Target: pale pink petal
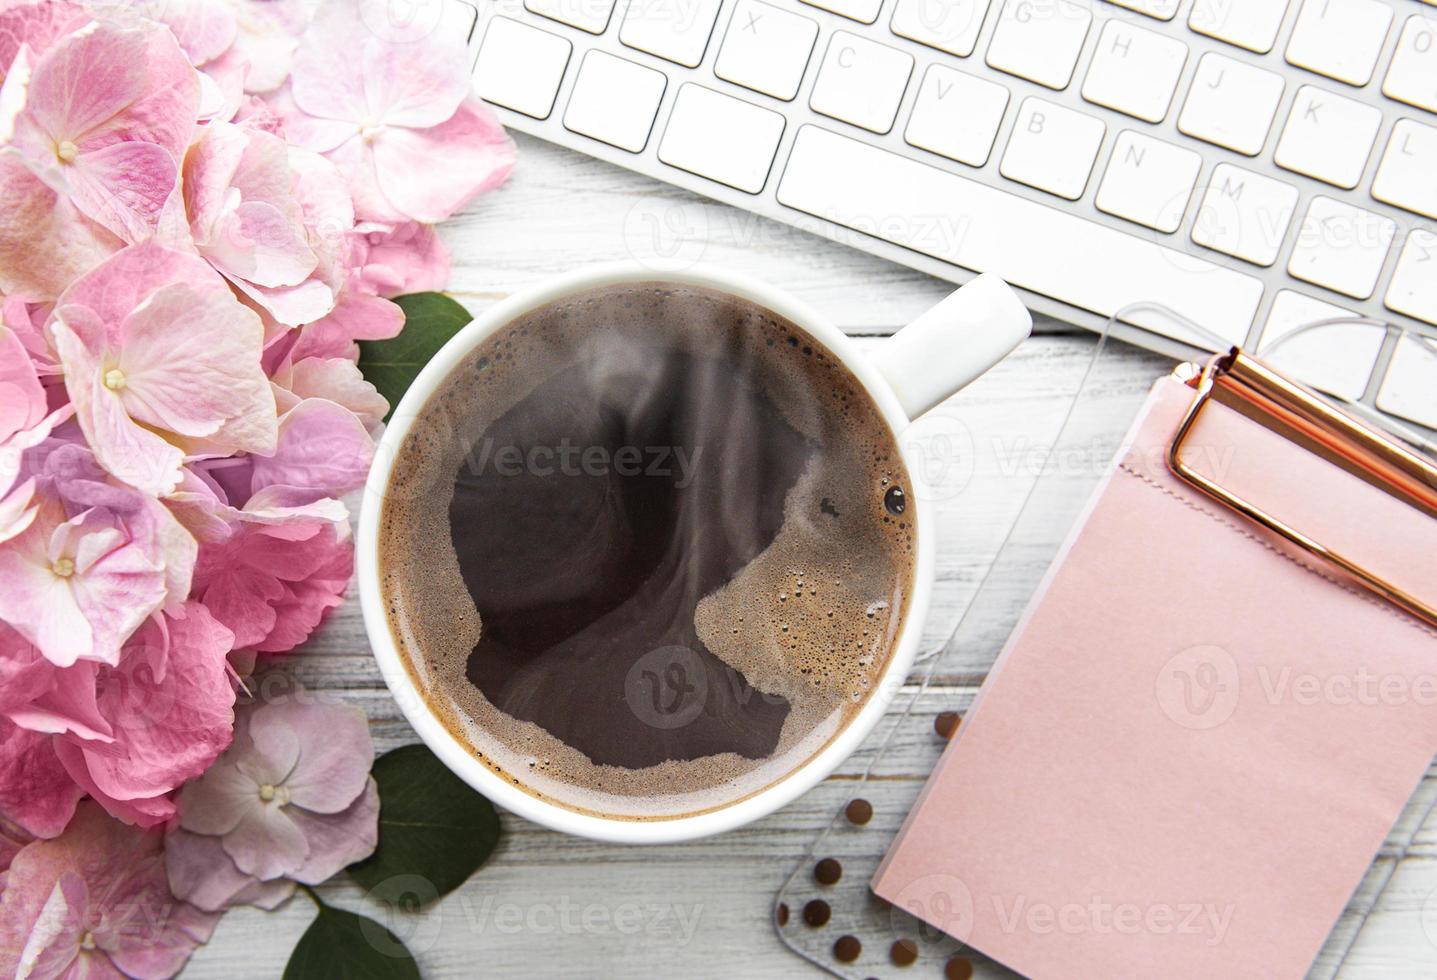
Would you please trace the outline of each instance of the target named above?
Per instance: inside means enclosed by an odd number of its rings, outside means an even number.
[[[223,847],[240,871],[265,880],[292,874],[304,864],[309,852],[309,846],[299,827],[290,817],[288,809],[275,801],[245,811],[236,827],[224,835]]]
[[[491,110],[471,98],[463,103],[452,118],[428,130],[387,127],[372,143],[375,175],[379,191],[395,210],[416,222],[435,223],[446,219],[476,195],[502,184],[511,171],[515,157],[514,146]]]
[[[258,318],[226,294],[177,283],[159,289],[124,321],[124,339],[118,364],[126,380],[120,396],[133,418],[150,426],[194,437],[212,435],[225,423],[246,412],[257,412],[264,422],[263,406],[273,404],[259,361],[263,330]],[[235,449],[268,448],[236,444]]]
[[[269,486],[285,486],[315,491],[316,496],[337,497],[364,484],[374,451],[373,441],[361,422],[350,411],[330,401],[316,398],[305,400],[287,413],[279,423],[279,437],[273,455],[253,459],[253,491]]]
[[[292,810],[291,815],[309,843],[309,859],[291,876],[297,881],[313,885],[320,884],[350,865],[371,855],[378,843],[379,799],[376,784],[372,778],[368,778],[364,789],[348,808],[336,814],[326,815],[313,813],[300,809]]]
[[[89,909],[89,890],[84,879],[74,871],[65,871],[59,876],[35,918],[23,949],[19,953],[15,977],[38,978],[91,976],[91,954],[79,949],[88,924],[86,920]]]
[[[204,245],[205,255],[223,270],[258,286],[267,287],[293,286],[304,281],[317,266],[317,258],[307,243],[304,226],[269,202],[247,200],[215,225],[211,240]]]
[[[107,74],[117,62],[126,62],[139,79],[126,72],[115,72],[113,83],[124,100],[118,111],[87,113],[83,123],[72,108],[65,112],[66,126],[55,131],[73,139],[84,152],[117,142],[151,142],[166,151],[174,162],[180,160],[194,133],[199,101],[199,84],[196,72],[168,28],[153,23],[131,28],[102,25],[91,33],[79,33],[61,41],[37,63],[31,93],[53,72],[65,75],[65,83],[96,90],[96,110],[105,84],[95,76],[100,65]],[[45,96],[32,94],[31,104],[39,104]]]
[[[27,731],[0,717],[0,816],[38,837],[53,837],[59,834],[69,822],[83,791],[68,775],[53,751],[51,736]]]
[[[246,565],[223,566],[216,560],[213,574],[203,575],[203,581],[196,586],[196,594],[219,620],[234,633],[236,648],[249,647],[261,642],[273,629],[276,619],[273,604],[285,596],[285,589],[273,575]],[[207,554],[202,548],[199,569],[204,573]]]
[[[281,287],[259,287],[237,277],[233,282],[240,290],[262,307],[282,325],[295,326],[321,319],[333,310],[335,303],[335,295],[332,289],[323,282],[316,279],[308,279],[295,286]]]
[[[311,357],[347,357],[353,353],[355,341],[388,339],[398,335],[405,322],[404,312],[397,304],[346,285],[333,311],[321,320],[306,325],[293,352],[295,360]]]
[[[292,62],[290,88],[295,104],[305,113],[319,118],[357,122],[370,116],[374,107],[367,104],[364,75],[368,62],[362,53],[366,45],[377,40],[363,24],[351,4],[331,3],[321,7],[303,36]]]
[[[469,91],[470,83],[467,71],[464,40],[460,35],[437,31],[421,43],[387,42],[370,34],[358,51],[361,63],[365,100],[369,116],[383,125],[426,128],[438,125],[451,118]],[[334,34],[329,33],[320,42],[339,43]],[[333,30],[327,22],[316,30]]]
[[[216,911],[239,905],[254,905],[261,908],[272,909],[289,897],[295,889],[293,881],[278,879],[266,882],[239,871],[224,850],[219,837],[192,833],[176,827],[166,835],[165,858],[168,881],[175,896],[203,910]]]
[[[153,292],[165,285],[183,283],[193,288],[227,292],[228,288],[222,278],[199,256],[154,242],[145,242],[124,248],[71,284],[57,304],[58,312],[67,306],[86,307],[101,325],[118,325]]]
[[[251,716],[250,733],[256,749],[272,755],[278,752],[281,743],[289,739],[297,739],[299,759],[284,782],[292,806],[318,813],[333,814],[346,809],[364,789],[373,757],[373,750],[365,711],[352,705],[321,703],[295,698],[278,704],[261,705]]]
[[[222,0],[140,0],[136,5],[139,13],[168,25],[191,62],[197,66],[206,64],[230,48],[237,36],[236,9]]]
[[[200,777],[183,788],[178,799],[179,826],[196,833],[223,835],[234,829],[247,811],[259,806],[258,786],[254,779],[242,772],[228,757],[221,759]]]
[[[5,326],[0,326],[0,443],[4,442],[16,433],[37,425],[47,414],[47,399],[34,365],[16,333]]]
[[[48,660],[59,666],[68,666],[81,657],[90,657],[95,651],[93,630],[81,612],[69,582],[54,574],[46,545],[51,528],[35,523],[0,550],[0,618],[38,647]]]
[[[114,731],[109,721],[102,715],[97,701],[96,682],[97,664],[89,661],[79,661],[67,668],[55,668],[42,658],[38,658],[35,667],[46,667],[47,689],[22,705],[11,707],[6,714],[17,724],[35,732],[54,734],[69,733],[84,741],[105,744],[114,742]]]
[[[379,423],[389,411],[388,402],[363,376],[357,365],[347,358],[306,358],[292,365],[287,382],[288,390],[301,399],[315,398],[327,400],[340,405],[358,417],[368,428]]]
[[[91,18],[80,5],[60,0],[35,0],[31,2],[12,3],[0,10],[0,72],[12,63],[22,43],[37,54],[42,53],[58,38],[80,27]]]
[[[96,458],[105,469],[130,485],[158,496],[168,493],[179,480],[183,453],[158,434],[135,424],[116,392],[105,387],[101,362],[90,353],[64,320],[56,320],[50,326],[61,363],[66,373],[66,387],[76,411],[76,420],[94,451]]]
[[[77,144],[90,130],[98,129],[146,97],[150,82],[145,63],[147,44],[144,32],[110,27],[75,33],[59,40],[37,60],[30,83],[27,111],[33,113],[41,126],[56,139],[69,139]]]
[[[408,293],[442,289],[450,276],[451,262],[447,249],[433,227],[415,222],[406,222],[398,225],[367,223],[356,227],[355,235],[363,255],[360,271],[361,287],[368,291],[387,298]]]
[[[0,291],[28,296],[38,300],[53,300],[77,277],[89,271],[124,244],[105,228],[84,217],[67,197],[62,197],[32,174],[14,149],[0,147]]]
[[[240,164],[248,142],[245,132],[238,126],[222,122],[207,125],[204,132],[188,150],[183,163],[183,196],[192,231],[197,240],[206,241],[211,237],[213,227],[222,215],[234,176]]]
[[[245,90],[254,93],[269,93],[283,85],[288,77],[293,55],[298,43],[298,36],[307,21],[304,5],[298,0],[269,0],[263,3],[247,3],[241,10],[240,30],[235,43],[235,50],[250,65]]]
[[[157,229],[161,213],[176,185],[177,163],[166,149],[151,143],[124,142],[110,144],[80,154],[67,169],[70,197],[81,212],[123,240],[136,243],[152,236]]]

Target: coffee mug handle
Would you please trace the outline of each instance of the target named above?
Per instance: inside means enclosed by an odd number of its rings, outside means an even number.
[[[1031,333],[1032,316],[1012,289],[997,274],[981,273],[882,343],[870,360],[894,390],[908,419],[915,419],[976,379],[1019,345]]]

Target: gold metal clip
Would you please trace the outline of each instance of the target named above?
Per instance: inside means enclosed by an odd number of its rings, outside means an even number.
[[[1333,407],[1329,403],[1235,347],[1211,360],[1191,384],[1197,391],[1176,432],[1167,454],[1167,465],[1175,475],[1202,492],[1341,570],[1361,585],[1436,628],[1437,608],[1335,551],[1204,476],[1183,461],[1181,450],[1204,405],[1212,398],[1301,445],[1387,493],[1437,519],[1437,466],[1381,433]]]

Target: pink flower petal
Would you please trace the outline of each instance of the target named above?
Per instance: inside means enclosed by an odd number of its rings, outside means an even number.
[[[439,31],[424,39],[424,43],[389,42],[376,37],[367,28],[361,27],[363,43],[357,48],[359,65],[368,117],[387,126],[426,128],[439,125],[452,117],[470,90],[463,37]],[[354,34],[341,34],[327,21],[317,25],[312,36],[315,43],[342,44],[341,38],[354,41]]]
[[[258,786],[254,779],[242,772],[228,757],[221,759],[200,777],[183,788],[178,799],[179,826],[198,834],[224,835],[233,830],[248,810],[259,805]]]
[[[67,197],[62,197],[31,173],[15,150],[0,147],[0,291],[46,300],[54,299],[77,277],[84,274],[124,244],[110,232],[82,215]]]
[[[256,747],[263,750],[281,734],[296,738],[299,750],[297,763],[284,782],[292,806],[317,813],[334,814],[346,809],[365,787],[373,757],[373,750],[365,711],[352,705],[321,703],[295,698],[278,704],[261,705],[252,715],[250,731]]]
[[[290,811],[292,817],[309,843],[310,854],[305,863],[291,876],[297,881],[313,885],[322,883],[350,865],[371,855],[378,844],[379,796],[373,778],[368,778],[363,790],[347,808],[336,814],[320,814],[301,809]]]
[[[246,200],[216,226],[213,239],[206,245],[205,253],[218,267],[256,286],[267,287],[293,286],[304,281],[317,266],[317,258],[307,243],[304,226],[269,202]]]
[[[322,319],[304,326],[300,340],[292,353],[295,360],[310,357],[345,357],[353,354],[355,341],[388,339],[398,335],[406,322],[402,308],[389,300],[364,293],[347,284],[332,312]]]
[[[173,800],[167,795],[153,797],[119,800],[108,796],[93,782],[86,764],[85,755],[79,747],[67,741],[58,739],[52,744],[56,754],[72,779],[99,805],[116,820],[126,824],[142,828],[158,827],[167,823],[175,817],[176,809]]]
[[[68,775],[53,751],[51,737],[20,728],[0,717],[0,815],[32,834],[41,837],[53,837],[59,834],[69,822],[84,792]]]
[[[273,405],[266,380],[258,362],[263,330],[258,319],[227,294],[177,283],[159,288],[123,322],[123,343],[118,364],[126,379],[120,396],[133,418],[149,426],[193,437],[209,436],[242,412],[258,412],[263,420],[265,405]],[[263,439],[256,445],[234,445],[232,449],[261,450],[269,447]]]
[[[204,772],[231,742],[235,692],[228,675],[226,658],[234,637],[200,604],[191,600],[174,615],[164,617],[164,629],[154,620],[141,629],[126,647],[120,665],[100,676],[99,706],[114,728],[115,742],[101,750],[84,752],[90,777],[107,797],[124,800],[150,798],[169,792]]]
[[[340,496],[363,485],[374,453],[373,441],[361,422],[350,411],[332,402],[318,398],[305,400],[286,413],[279,423],[279,436],[273,455],[254,458],[252,488],[256,492],[268,486],[284,486],[315,491],[315,496]]]
[[[271,910],[289,897],[295,889],[294,881],[280,879],[264,882],[240,871],[225,852],[219,837],[197,834],[176,827],[166,835],[165,860],[169,884],[175,896],[203,910],[216,911],[239,905],[252,905]]]
[[[290,875],[303,865],[309,854],[309,846],[302,831],[289,815],[289,809],[274,801],[245,811],[236,827],[223,837],[223,848],[240,871],[264,880]]]
[[[72,822],[60,838],[29,843],[13,859],[0,900],[0,973],[28,976],[27,952],[32,963],[47,947],[76,959],[67,977],[116,976],[169,977],[178,972],[193,949],[208,938],[218,917],[176,900],[167,887],[160,834],[140,831],[111,819],[93,802],[80,805]],[[93,939],[95,948],[77,952],[75,937],[52,923],[69,916],[71,910]],[[39,932],[43,938],[31,944],[32,935]]]
[[[503,184],[512,169],[516,151],[491,110],[471,98],[463,103],[451,119],[426,131],[389,126],[372,143],[375,177],[379,191],[395,210],[411,220],[429,223],[445,220],[477,194]]]
[[[42,53],[57,39],[84,25],[91,17],[80,5],[59,0],[36,0],[32,2],[13,3],[0,11],[0,72],[8,67],[15,57],[21,44],[25,44],[36,54]]]
[[[366,427],[372,427],[381,421],[389,410],[388,402],[363,376],[356,364],[347,358],[306,358],[292,365],[286,380],[286,388],[301,399],[323,399],[340,405],[358,417]]]
[[[80,154],[66,171],[71,199],[80,211],[124,241],[139,242],[155,234],[164,207],[176,185],[177,163],[167,150],[152,143],[122,142],[113,143]]]
[[[341,604],[353,571],[353,545],[347,537],[337,543],[330,561],[313,575],[296,581],[284,583],[286,594],[273,604],[276,615],[274,627],[256,649],[266,653],[286,653],[307,640],[320,623],[326,611]],[[326,532],[325,539],[334,538],[333,532]]]

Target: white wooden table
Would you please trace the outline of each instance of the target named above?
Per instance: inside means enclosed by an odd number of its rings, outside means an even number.
[[[481,872],[410,925],[405,936],[426,977],[750,977],[822,975],[781,945],[770,922],[772,899],[831,812],[816,791],[763,821],[705,842],[642,849],[595,843],[555,834],[505,813],[502,845]],[[810,302],[850,333],[875,343],[947,294],[948,284],[521,135],[519,165],[510,183],[443,227],[456,261],[449,291],[476,312],[517,289],[584,263],[654,256],[703,259],[766,278]],[[964,395],[964,422],[981,443],[1002,449],[972,475],[960,497],[947,502],[936,601],[925,643],[938,644],[973,591],[1018,509],[1027,451],[1019,423],[1052,406],[1093,349],[1091,336],[1048,321],[1020,351]],[[1437,975],[1437,826],[1416,834],[1417,846],[1402,848],[1415,828],[1399,825],[1313,976],[1330,976],[1335,951],[1350,937],[1378,877],[1395,870],[1391,886],[1371,915],[1340,975],[1351,980],[1396,980]],[[368,711],[379,752],[414,740],[373,665],[353,595],[290,662],[309,686],[341,691]],[[186,969],[186,977],[277,977],[314,911],[299,897],[277,911],[232,910]],[[923,695],[917,711],[966,708],[988,664],[977,662],[945,675]],[[1125,383],[1144,386],[1164,367],[1162,360],[1126,347]],[[375,914],[357,887],[342,877],[321,890],[327,902]],[[885,777],[921,781],[927,772],[896,754]],[[1437,796],[1437,779],[1429,777],[1420,797]],[[842,766],[832,780],[853,779],[853,770]]]

